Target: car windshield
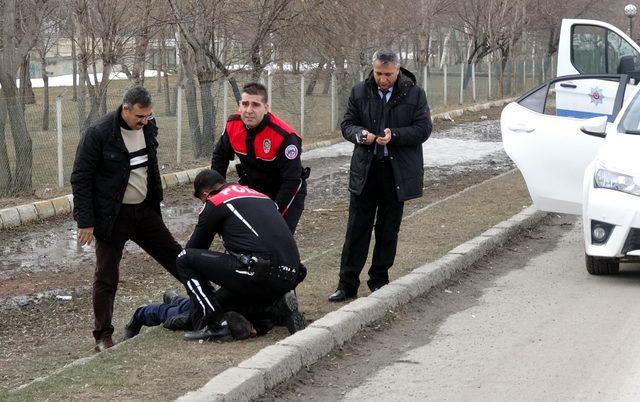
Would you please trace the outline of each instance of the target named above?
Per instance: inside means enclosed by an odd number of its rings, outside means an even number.
[[[620,124],[620,131],[624,133],[629,134],[640,135],[640,92],[637,92],[627,108]]]

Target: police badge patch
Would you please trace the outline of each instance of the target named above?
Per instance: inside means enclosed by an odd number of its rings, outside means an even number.
[[[263,149],[264,153],[269,153],[271,149],[271,140],[267,138],[263,142]]]
[[[298,149],[295,145],[291,144],[292,145],[287,146],[285,150],[285,155],[287,159],[291,160],[295,159],[298,155]]]

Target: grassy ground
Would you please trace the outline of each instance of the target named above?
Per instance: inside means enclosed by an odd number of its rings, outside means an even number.
[[[0,371],[1,375],[0,400],[87,400],[91,399],[124,400],[170,400],[204,384],[214,375],[250,356],[261,348],[286,336],[286,330],[278,328],[265,337],[230,344],[190,343],[180,340],[181,334],[161,329],[150,331],[99,356],[83,366],[63,370],[16,393],[9,394],[9,390],[38,376],[46,375],[75,359],[91,355],[92,342],[89,336],[91,323],[90,294],[87,290],[78,290],[73,301],[63,304],[48,299],[41,304],[3,313],[5,325],[0,326],[1,347]],[[512,172],[495,180],[485,181],[496,173],[486,171],[456,176],[445,185],[428,183],[425,197],[406,204],[407,214],[477,183],[483,184],[413,216],[403,222],[396,262],[391,272],[392,279],[401,276],[417,266],[438,258],[457,245],[478,235],[491,226],[522,210],[531,202],[519,172]],[[304,214],[296,236],[310,273],[299,289],[301,308],[309,319],[314,320],[342,305],[327,303],[326,298],[336,285],[340,251],[345,226],[346,200],[318,205]],[[116,337],[136,305],[158,299],[165,287],[179,288],[146,256],[127,254],[116,304]],[[180,203],[186,197],[177,189],[168,196],[168,203]],[[86,279],[69,277],[70,282],[87,283],[90,272],[78,273]],[[361,287],[360,297],[369,293]]]

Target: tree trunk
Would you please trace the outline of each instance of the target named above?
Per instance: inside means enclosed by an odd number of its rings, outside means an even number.
[[[158,72],[159,77],[162,72],[164,76],[160,78],[161,80],[159,83],[159,92],[162,92],[164,88],[165,104],[165,115],[171,115],[171,98],[169,90],[169,84],[167,72],[168,70],[168,53],[166,48],[166,44],[164,38],[164,34],[163,37],[160,48],[162,57],[160,66],[162,66]]]
[[[10,195],[11,191],[12,177],[10,165],[8,156],[5,131],[7,112],[5,103],[0,90],[0,196],[5,196]]]
[[[18,91],[14,82],[3,82],[3,92],[6,97],[6,103],[12,135],[14,143],[16,158],[16,163],[15,174],[13,184],[13,189],[19,192],[26,192],[32,190],[32,142],[26,124],[23,106],[18,97]]]
[[[72,68],[72,85],[73,87],[72,92],[73,98],[72,96],[72,101],[78,101],[77,77],[78,73],[78,69],[76,49],[76,45],[74,36],[74,32],[72,30],[71,39],[71,46]]]
[[[202,156],[202,151],[203,147],[201,141],[202,136],[199,119],[196,88],[195,82],[193,78],[189,77],[186,81],[185,86],[186,103],[189,123],[192,140],[193,155],[196,159]]]
[[[504,99],[505,91],[504,79],[505,77],[505,71],[507,63],[507,59],[503,57],[501,60],[500,66],[499,77],[499,85],[500,97]]]
[[[45,56],[41,58],[42,73],[42,77],[44,86],[43,103],[43,110],[42,131],[49,131],[50,109],[49,90],[48,75],[46,71],[46,61]]]
[[[263,68],[262,67],[261,59],[260,54],[260,46],[255,42],[251,50],[251,54],[252,76],[251,74],[252,81],[258,82],[262,73]]]
[[[171,94],[169,85],[169,81],[167,71],[163,72],[163,77],[164,89],[163,89],[165,100],[165,114],[168,115],[175,115],[175,108],[172,109],[172,105]]]
[[[20,97],[23,109],[25,104],[35,104],[35,94],[34,94],[31,82],[30,63],[30,57],[28,54],[24,59],[21,67],[20,82]]]
[[[200,81],[200,101],[202,118],[203,122],[201,142],[202,149],[199,151],[201,157],[209,154],[213,151],[213,146],[215,138],[215,107],[212,94],[212,80],[205,80],[204,82]]]

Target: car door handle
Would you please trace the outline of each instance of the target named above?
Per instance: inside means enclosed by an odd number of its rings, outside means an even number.
[[[576,89],[577,87],[578,86],[572,83],[561,83],[560,86],[564,88],[569,88]]]
[[[528,125],[517,124],[519,125],[510,126],[507,128],[511,131],[516,132],[524,132],[529,133],[535,131],[535,127],[527,126]]]

